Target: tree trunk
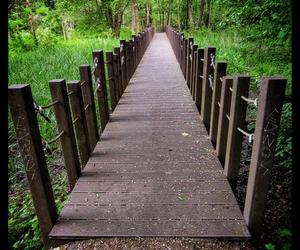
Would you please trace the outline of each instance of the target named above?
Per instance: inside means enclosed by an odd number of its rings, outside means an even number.
[[[167,21],[167,22],[168,27],[171,23],[171,19],[172,11],[171,9],[173,0],[168,0],[168,6]]]
[[[146,27],[149,27],[150,25],[150,0],[147,0],[146,5]]]
[[[132,33],[135,34],[139,32],[139,26],[138,11],[137,0],[133,0],[131,1],[132,17]]]
[[[192,11],[191,4],[191,0],[187,0],[187,10],[188,22],[188,26],[191,27],[193,26],[193,22]]]
[[[197,24],[198,27],[201,27],[203,23],[205,5],[205,0],[200,0],[199,7],[199,16]]]
[[[164,31],[165,21],[165,11],[164,6],[165,8],[164,4],[164,0],[162,0],[162,8],[161,6],[162,10],[162,28]]]
[[[207,27],[209,27],[210,19],[211,2],[211,0],[206,0],[206,9],[205,16],[204,20],[206,28]]]
[[[120,31],[123,19],[122,16],[124,15],[120,14],[116,14],[114,17],[113,28],[112,26],[113,30],[113,33],[116,38],[119,38],[120,35]]]
[[[180,18],[181,10],[180,6],[181,4],[180,0],[178,0],[178,13],[177,20],[178,28],[181,32],[181,22]]]

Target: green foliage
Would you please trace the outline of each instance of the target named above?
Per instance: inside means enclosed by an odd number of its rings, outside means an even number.
[[[276,246],[271,243],[267,243],[266,245],[265,243],[265,249],[270,250],[275,250],[276,248],[274,247]]]

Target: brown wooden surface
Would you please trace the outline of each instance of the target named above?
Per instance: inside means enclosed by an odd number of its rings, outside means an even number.
[[[155,236],[216,237],[232,239],[246,239],[250,236],[239,208],[226,178],[222,173],[222,167],[217,157],[186,84],[175,56],[165,34],[156,34],[124,93],[92,154],[90,159],[50,235],[51,239],[68,239],[98,237]]]
[[[75,131],[76,137],[77,146],[79,154],[81,164],[81,168],[84,168],[89,158],[91,151],[89,140],[87,121],[85,116],[83,100],[80,81],[68,81],[67,86],[70,106],[71,108],[73,120],[73,126]]]
[[[89,140],[91,151],[93,150],[96,144],[99,139],[98,126],[97,127],[96,111],[94,99],[94,93],[92,84],[93,84],[92,80],[91,69],[90,65],[80,65],[79,69],[80,73],[81,89],[82,91],[83,101],[85,109],[85,113],[87,121],[88,132],[89,136]]]
[[[81,173],[80,163],[77,150],[76,143],[75,135],[74,133],[70,109],[65,80],[60,79],[48,81],[53,103],[55,101],[59,101],[59,103],[53,107],[56,119],[58,132],[64,131],[64,133],[60,140],[64,157],[65,166],[67,171],[69,185],[71,190],[72,190],[77,180]]]
[[[213,91],[212,96],[211,111],[210,124],[209,135],[213,145],[216,145],[217,134],[218,126],[219,111],[220,107],[219,107],[218,103],[220,103],[220,99],[222,82],[220,78],[224,77],[226,74],[227,62],[223,62],[219,61],[221,62],[216,62],[215,67],[213,83]]]
[[[195,76],[195,103],[200,113],[201,111],[201,101],[202,95],[203,73],[203,63],[202,59],[204,58],[204,49],[202,48],[198,48],[197,51],[196,65]]]
[[[28,180],[29,187],[31,192],[33,203],[41,231],[43,240],[46,246],[49,244],[48,235],[58,217],[52,188],[45,157],[43,150],[38,123],[34,108],[32,95],[30,85],[26,84],[20,84],[18,85],[11,85],[8,89],[8,97],[11,114],[15,129],[19,147],[24,162],[26,175]]]
[[[245,120],[246,116],[247,104],[241,97],[248,97],[249,87],[250,81],[250,77],[241,75],[242,76],[235,76],[233,80],[232,94],[230,112],[230,118],[228,128],[228,136],[226,150],[226,154],[224,168],[224,173],[227,177],[233,189],[235,188],[237,180],[239,168],[240,168],[240,161],[242,145],[243,135],[238,129],[239,128],[245,130]]]
[[[286,79],[277,77],[269,77],[263,79],[260,89],[260,93],[258,98],[259,102],[257,114],[253,148],[250,167],[245,204],[244,214],[246,222],[254,236],[259,236],[261,233],[262,226],[265,210],[266,199],[272,171],[274,154],[275,154],[276,142],[280,124],[281,111],[285,93]]]
[[[218,123],[216,150],[219,159],[222,165],[224,165],[225,161],[227,143],[228,131],[229,120],[228,120],[226,115],[230,116],[231,97],[231,93],[230,88],[232,87],[233,77],[227,76],[225,76],[223,80],[221,91],[220,105]]]

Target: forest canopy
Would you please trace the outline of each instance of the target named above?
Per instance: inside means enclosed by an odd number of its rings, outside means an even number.
[[[290,46],[291,40],[291,14],[290,1],[279,0],[266,0],[262,1],[254,0],[180,0],[90,0],[86,1],[78,0],[15,0],[9,2],[9,48],[30,50],[40,45],[55,43],[59,39],[67,40],[74,36],[110,36],[119,37],[121,28],[127,28],[131,33],[135,33],[150,25],[154,25],[158,30],[167,25],[171,25],[181,30],[187,30],[205,28],[209,28],[213,30],[221,30],[230,27],[252,29],[249,33],[249,39],[262,39],[269,43],[277,45]]]

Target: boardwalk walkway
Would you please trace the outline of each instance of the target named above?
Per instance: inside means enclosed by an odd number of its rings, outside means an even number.
[[[213,237],[233,239],[245,239],[250,236],[239,207],[220,165],[203,124],[167,38],[165,34],[156,34],[115,110],[86,166],[59,218],[49,235],[50,239],[72,239],[98,237],[165,236],[200,237]]]

